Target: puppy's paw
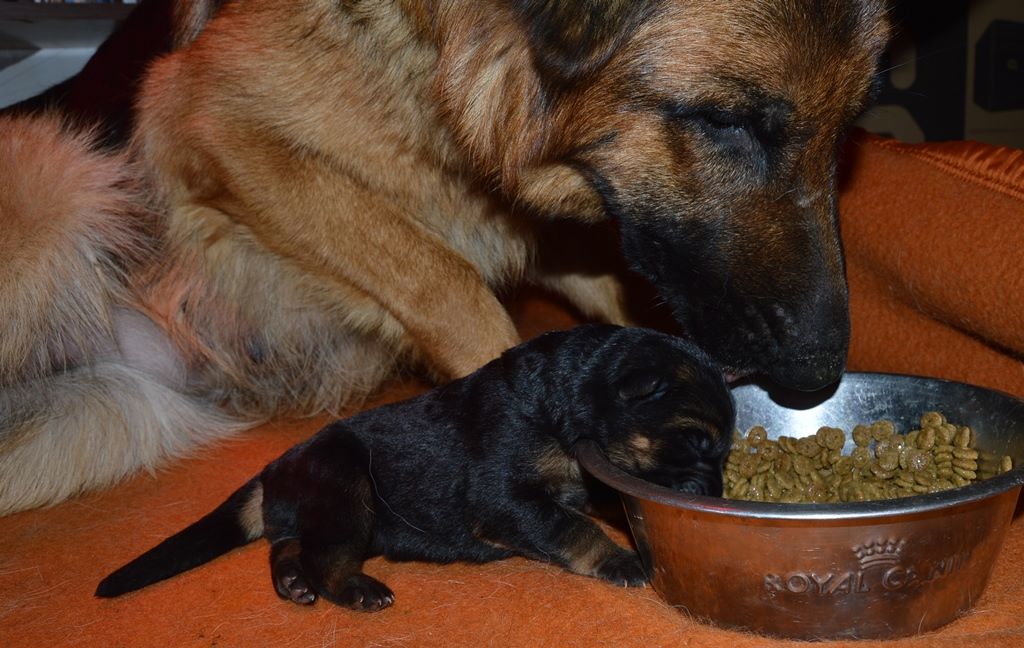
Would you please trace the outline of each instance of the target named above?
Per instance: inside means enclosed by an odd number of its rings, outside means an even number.
[[[357,573],[346,577],[339,588],[330,596],[330,600],[339,605],[358,611],[372,612],[381,610],[393,604],[395,597],[392,591],[383,583],[365,574]]]
[[[270,557],[271,577],[275,592],[283,599],[302,605],[310,605],[314,603],[317,597],[316,592],[309,582],[304,572],[301,559],[301,544],[297,538],[288,538],[275,542],[271,547]]]
[[[620,549],[606,558],[596,568],[596,576],[619,586],[628,587],[640,587],[647,583],[648,579],[639,556],[636,552]]]
[[[285,568],[273,575],[275,590],[280,597],[301,605],[312,605],[316,599],[316,594],[297,568]]]

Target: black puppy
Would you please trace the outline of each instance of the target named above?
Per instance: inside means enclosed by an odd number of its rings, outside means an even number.
[[[512,349],[469,376],[407,401],[374,409],[332,424],[275,460],[213,512],[110,575],[97,587],[97,596],[112,597],[178,574],[264,535],[271,543],[270,559],[273,584],[279,596],[307,605],[319,596],[357,610],[378,610],[394,602],[390,588],[362,572],[363,560],[376,555],[401,560],[485,562],[519,555],[555,563],[571,571],[625,585],[640,585],[647,580],[637,554],[616,545],[582,510],[586,497],[581,471],[571,448],[578,439],[594,439],[618,468],[650,481],[692,493],[721,494],[721,466],[730,444],[734,417],[733,402],[720,373],[703,353],[686,341],[649,330],[587,325],[570,331],[550,333]]]

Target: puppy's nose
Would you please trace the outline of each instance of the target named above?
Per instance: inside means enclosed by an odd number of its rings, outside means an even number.
[[[709,471],[695,474],[673,485],[674,489],[682,493],[700,495],[721,496],[723,491],[723,485],[720,473],[709,467]]]
[[[707,495],[707,489],[705,485],[699,481],[695,480],[690,480],[679,485],[674,489],[682,493],[698,495]]]

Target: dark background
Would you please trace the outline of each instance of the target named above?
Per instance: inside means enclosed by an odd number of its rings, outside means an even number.
[[[889,11],[895,28],[895,37],[883,62],[883,69],[888,70],[877,106],[862,123],[871,130],[909,141],[937,141],[957,139],[976,139],[1024,148],[1024,0],[894,0]]]

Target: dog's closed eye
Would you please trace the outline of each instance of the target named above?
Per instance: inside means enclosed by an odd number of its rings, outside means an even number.
[[[718,144],[725,146],[746,149],[750,149],[758,145],[753,127],[745,117],[725,111],[710,109],[695,111],[689,117],[689,121],[699,130]]]
[[[663,109],[669,123],[691,135],[695,134],[714,145],[717,149],[738,160],[742,160],[751,165],[759,172],[765,172],[774,150],[783,143],[785,127],[790,110],[782,101],[759,101],[757,107],[734,109],[704,104],[693,105],[669,102]]]
[[[758,145],[756,127],[750,116],[733,111],[710,106],[696,106],[677,104],[671,104],[665,107],[666,117],[675,124],[688,130],[694,130],[716,143],[725,146],[739,146],[747,148]]]
[[[637,372],[628,375],[619,382],[618,389],[618,395],[620,399],[633,402],[657,399],[664,394],[668,387],[667,381],[660,375],[647,372]]]
[[[715,443],[709,435],[705,431],[689,430],[687,433],[690,444],[699,455],[705,456],[711,453],[715,445]]]

